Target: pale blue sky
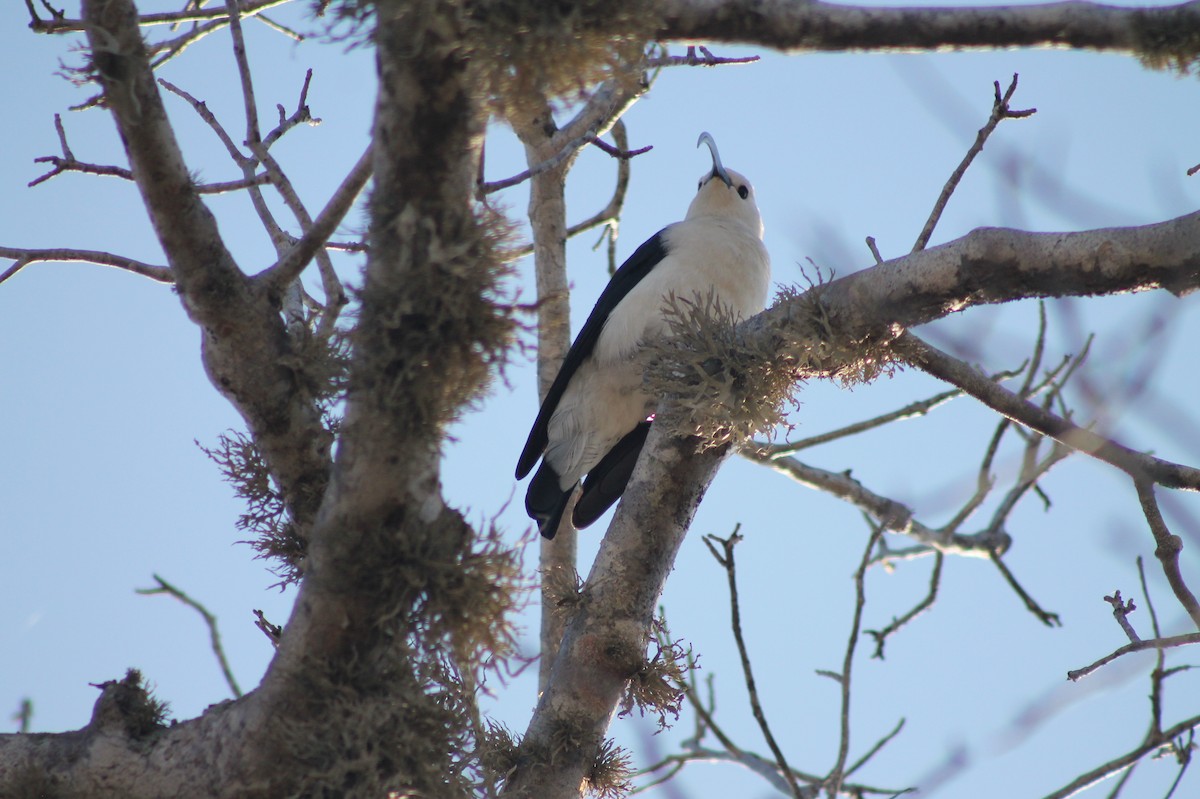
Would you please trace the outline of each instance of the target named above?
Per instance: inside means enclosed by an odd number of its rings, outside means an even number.
[[[0,286],[0,544],[0,708],[5,726],[23,696],[33,698],[35,731],[73,730],[87,722],[98,683],[138,666],[183,719],[228,696],[198,616],[170,599],[134,595],[160,574],[204,602],[220,617],[228,654],[244,690],[253,687],[272,654],[250,611],[285,622],[294,592],[281,592],[232,526],[240,508],[198,447],[241,421],[208,384],[198,361],[198,335],[170,289],[128,274],[88,265],[37,264]],[[863,237],[873,235],[887,258],[909,250],[937,193],[990,111],[992,82],[1022,75],[1014,106],[1039,108],[1034,118],[1003,123],[953,199],[933,241],[946,241],[984,224],[1060,230],[1153,222],[1195,210],[1200,186],[1183,172],[1200,159],[1197,79],[1146,71],[1130,58],[1052,51],[925,55],[778,56],[762,50],[716,48],[719,54],[762,53],[763,62],[745,68],[668,70],[626,117],[632,146],[655,145],[635,161],[619,256],[683,213],[709,156],[693,146],[701,129],[713,132],[726,163],[755,182],[777,285],[795,284],[807,258],[842,275],[871,265]],[[1146,660],[1128,660],[1077,686],[1063,676],[1125,642],[1101,597],[1116,588],[1135,594],[1134,556],[1154,557],[1130,487],[1110,470],[1076,457],[1058,467],[1045,482],[1054,509],[1027,498],[1008,525],[1017,542],[1007,561],[1036,599],[1063,616],[1063,629],[1044,629],[983,561],[950,559],[936,609],[889,642],[887,661],[868,660],[865,639],[855,669],[853,759],[904,716],[906,729],[860,777],[895,788],[924,780],[957,752],[969,763],[935,794],[984,799],[1042,795],[1139,742],[1148,720]],[[736,458],[722,470],[700,511],[663,599],[674,631],[701,652],[702,676],[717,675],[718,719],[745,749],[766,752],[750,717],[728,623],[725,578],[699,540],[703,533],[727,534],[740,522],[746,539],[738,551],[746,630],[767,712],[795,767],[824,772],[836,754],[837,686],[813,670],[839,668],[852,608],[852,575],[867,534],[856,511]],[[57,153],[52,114],[62,112],[72,147],[82,161],[125,163],[105,112],[68,113],[86,95],[54,75],[75,40],[31,35],[21,3],[7,3],[0,15],[0,46],[21,69],[0,85],[0,102],[11,111],[0,159],[0,244],[109,250],[155,263],[164,262],[131,183],[69,174],[30,190],[38,156]],[[1195,301],[1145,295],[1050,306],[1051,360],[1079,349],[1083,330],[1099,334],[1086,376],[1102,400],[1141,362],[1121,354],[1149,335],[1144,318],[1182,315],[1152,347],[1163,355],[1152,393],[1117,411],[1070,391],[1081,417],[1106,416],[1129,445],[1192,464],[1200,462],[1199,423],[1162,425],[1193,409],[1197,390],[1192,347],[1200,328]],[[277,101],[292,110],[306,67],[315,68],[309,103],[323,125],[289,133],[275,151],[312,209],[318,209],[366,145],[375,76],[369,50],[292,43],[252,24],[250,44],[264,119]],[[967,399],[931,416],[809,452],[810,463],[854,475],[939,525],[969,493],[995,417]],[[514,538],[528,531],[511,471],[536,407],[532,365],[519,354],[482,409],[466,416],[446,454],[445,492],[475,520],[500,516]],[[918,374],[902,373],[850,391],[815,383],[800,392],[795,436],[818,433],[943,390]],[[974,309],[936,325],[938,341],[966,343],[989,370],[1018,365],[1033,344],[1037,308]],[[202,41],[163,72],[240,131],[226,36]],[[929,562],[870,572],[865,628],[880,628],[923,595]],[[243,195],[212,199],[223,233],[248,272],[267,266],[274,256]],[[192,168],[211,181],[238,177],[213,135],[181,101],[166,99]],[[766,784],[731,765],[695,765],[663,797],[766,796]],[[608,201],[614,164],[597,150],[581,158],[568,186],[568,215],[578,221]],[[576,329],[607,278],[591,232],[570,243]],[[497,716],[522,731],[535,700],[532,671],[498,690]],[[618,720],[613,732],[642,756],[648,746],[669,750],[692,730],[687,712],[675,731],[648,740],[649,725]],[[507,177],[525,168],[512,134],[497,127],[488,143],[488,179]],[[1189,546],[1184,569],[1197,574],[1199,501],[1182,495],[1167,510]],[[1175,771],[1159,763],[1143,765],[1128,796],[1161,795]],[[1018,717],[1032,706],[1057,710],[1027,734],[1013,734]],[[1186,674],[1167,686],[1182,715],[1198,686]],[[586,573],[604,522],[582,534],[580,571]],[[1181,623],[1156,575],[1152,584],[1169,628]],[[503,195],[513,216],[520,216],[528,196],[521,186]],[[1017,454],[1010,444],[1001,460],[1010,475]],[[529,262],[518,275],[530,299]]]

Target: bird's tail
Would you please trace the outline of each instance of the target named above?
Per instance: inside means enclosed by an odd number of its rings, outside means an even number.
[[[532,479],[527,490],[525,502],[526,511],[530,517],[538,521],[539,529],[543,537],[553,540],[575,487],[562,491],[559,475],[544,459]]]

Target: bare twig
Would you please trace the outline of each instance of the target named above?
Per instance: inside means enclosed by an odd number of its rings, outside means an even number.
[[[747,647],[743,636],[737,590],[734,548],[743,538],[739,532],[740,524],[727,539],[707,534],[703,539],[711,554],[726,571],[730,594],[731,618],[732,629],[740,657],[752,712],[775,759],[779,769],[787,779],[795,799],[802,799],[800,787],[769,727],[759,698]],[[717,548],[718,542],[721,546],[721,552]]]
[[[566,228],[566,235],[568,239],[601,225],[605,225],[605,231],[597,245],[607,240],[610,272],[615,271],[616,248],[618,235],[620,214],[623,207],[630,179],[630,159],[617,156],[617,179],[613,194],[606,206],[587,219]],[[629,151],[626,129],[623,120],[618,119],[613,124],[611,132],[617,147],[612,148],[598,139],[594,139],[592,143],[602,145],[602,149],[635,155],[647,151],[649,147]],[[533,244],[512,249],[509,256],[514,260],[531,254],[534,249]]]
[[[303,236],[272,266],[257,277],[271,281],[279,289],[297,278],[313,255],[325,245],[328,238],[342,221],[365,186],[372,172],[372,149],[369,145],[317,217],[309,225]],[[326,306],[345,304],[345,294],[335,276],[325,284]]]
[[[899,618],[893,617],[893,621],[881,630],[866,630],[865,632],[873,637],[877,646],[872,658],[884,659],[884,648],[886,639],[932,607],[937,598],[942,570],[945,558],[942,551],[934,551],[935,558],[930,577],[929,589],[925,597],[905,614]]]
[[[138,24],[143,27],[150,27],[156,25],[177,25],[184,22],[228,21],[229,11],[225,8],[202,9],[197,4],[178,12],[145,13],[139,16]],[[52,10],[53,19],[48,21],[37,17],[30,0],[25,0],[32,17],[30,28],[37,33],[59,33],[69,31],[83,31],[85,27],[84,21],[77,19],[67,19],[63,11],[53,11],[48,4],[42,3],[48,10]],[[241,6],[240,12],[243,17],[253,16],[271,8],[292,2],[292,0],[253,0]]]
[[[1017,87],[1018,77],[1015,73],[1007,91],[1001,96],[999,81],[994,83],[995,97],[992,112],[986,124],[980,129],[974,142],[943,188],[925,225],[914,244],[913,252],[919,251],[925,248],[941,216],[950,197],[973,160],[982,150],[988,138],[1002,120],[1012,118],[1026,118],[1036,113],[1036,109],[1014,111],[1008,105]]]
[[[1132,599],[1127,602],[1122,599],[1121,593],[1118,589],[1111,596],[1107,595],[1102,598],[1111,605],[1114,617],[1131,643],[1138,643],[1141,639],[1128,620],[1128,615],[1137,609]]]
[[[277,105],[279,121],[275,128],[264,137],[262,143],[268,149],[288,131],[299,124],[304,123],[315,126],[321,124],[322,120],[311,115],[311,110],[306,102],[313,74],[313,70],[309,67],[302,86],[296,110],[289,116],[285,116],[283,105]]]
[[[875,238],[872,236],[866,236],[866,243],[872,254],[877,265],[882,264],[884,260],[878,248]]]
[[[906,722],[905,718],[901,718],[897,723],[895,727],[881,738],[845,771],[845,776],[850,776],[867,762],[901,732]]]
[[[1179,567],[1179,555],[1183,545],[1180,537],[1171,533],[1167,527],[1155,497],[1153,484],[1147,479],[1135,477],[1135,487],[1145,516],[1157,545],[1155,552],[1173,592],[1196,626],[1200,629],[1200,604],[1185,582]]]
[[[1159,749],[1164,742],[1189,732],[1200,724],[1200,716],[1193,717],[1180,722],[1165,732],[1156,740],[1147,740],[1129,752],[1081,775],[1063,787],[1046,795],[1043,799],[1066,799],[1090,786],[1131,766],[1146,755]]]
[[[793,442],[775,445],[755,442],[758,454],[771,459],[775,459],[794,454],[805,449],[880,427],[893,422],[923,416],[945,403],[963,394],[962,390],[954,389],[912,403],[896,410],[877,417]],[[1003,374],[996,379],[1009,376],[1008,372]]]
[[[519,184],[537,175],[555,168],[576,155],[581,147],[596,140],[596,134],[594,130],[590,130],[566,143],[552,156],[511,177],[497,181],[481,183],[479,189],[480,195],[487,195]]]
[[[202,604],[166,581],[155,573],[153,577],[158,585],[154,588],[135,589],[136,593],[143,595],[168,594],[197,611],[205,621],[209,629],[211,647],[229,687],[234,696],[240,698],[242,693],[228,663],[221,641],[216,617]]]
[[[267,637],[274,647],[278,648],[283,628],[268,621],[262,611],[254,608],[253,613],[256,618],[255,624]]]
[[[754,63],[760,60],[760,56],[738,57],[719,57],[703,46],[689,46],[685,56],[672,56],[666,55],[648,59],[645,65],[647,69],[654,69],[678,66],[703,66],[707,67],[727,65],[741,65]],[[699,50],[700,55],[696,56]]]
[[[974,534],[962,534],[951,530],[931,528],[915,519],[912,510],[904,504],[878,494],[863,486],[861,482],[844,472],[832,472],[814,467],[789,457],[774,459],[757,456],[753,448],[745,448],[742,454],[749,459],[762,464],[803,484],[850,502],[873,516],[886,530],[906,535],[933,549],[923,549],[918,552],[889,553],[887,560],[895,560],[932,554],[934,549],[950,554],[987,557],[994,551],[1006,551],[1012,541],[1002,529],[990,529]]]
[[[593,137],[589,142],[609,155],[622,161],[627,161],[637,156],[648,152],[653,149],[653,145],[648,145],[637,149],[629,150],[622,146],[616,146],[610,145],[598,137]],[[620,122],[618,119],[618,123],[614,123],[614,127]]]
[[[1027,609],[1045,625],[1049,627],[1061,626],[1061,620],[1057,613],[1044,610],[1020,584],[1004,562],[1001,556],[996,553],[991,553],[991,560],[1009,585],[1017,594],[1021,598]]]
[[[243,154],[231,137],[204,102],[164,78],[159,78],[158,83],[172,93],[188,102],[205,123],[210,127],[224,146],[231,159],[245,171],[247,164],[253,164],[253,159]]]
[[[1068,671],[1067,678],[1072,681],[1076,681],[1118,658],[1130,653],[1152,649],[1162,649],[1200,643],[1200,633],[1189,633],[1181,635],[1150,639],[1145,639],[1121,647],[1104,657],[1087,666],[1077,669]]]
[[[14,259],[16,263],[0,275],[1,284],[30,264],[38,262],[87,263],[116,268],[146,277],[160,283],[173,284],[175,280],[173,273],[168,267],[147,264],[138,260],[101,251],[79,250],[60,248],[38,249],[20,249],[0,246],[0,258]]]
[[[30,731],[33,714],[33,703],[30,698],[25,697],[21,699],[18,709],[10,719],[18,723],[18,731],[22,733],[27,733]]]
[[[1137,478],[1141,477],[1167,487],[1196,491],[1200,489],[1200,470],[1160,459],[1132,450],[1058,416],[1022,398],[993,382],[969,365],[946,354],[906,332],[897,338],[892,347],[896,354],[918,368],[959,388],[1010,419],[1053,438],[1069,447],[1108,463]]]
[[[838,796],[843,784],[850,743],[850,716],[851,682],[853,659],[860,633],[863,610],[865,606],[865,575],[870,563],[871,554],[884,531],[882,525],[874,524],[854,578],[855,584],[855,606],[851,629],[846,647],[841,671],[838,678],[841,690],[840,731],[838,753],[835,763],[825,783],[829,796]]]

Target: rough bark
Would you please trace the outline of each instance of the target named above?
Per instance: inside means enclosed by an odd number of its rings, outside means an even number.
[[[1053,46],[1137,54],[1155,61],[1195,59],[1194,44],[1186,42],[1186,33],[1200,24],[1200,2],[1160,8],[1123,8],[1085,2],[1065,2],[1026,6],[954,7],[872,7],[779,0],[665,0],[657,5],[661,15],[658,39],[756,44],[784,51],[835,51]]]
[[[1036,298],[1109,295],[1163,289],[1181,297],[1200,287],[1200,212],[1145,226],[1064,233],[1035,233],[999,228],[980,228],[955,241],[888,261],[837,280],[778,304],[743,325],[746,335],[757,337],[785,336],[809,349],[808,366],[814,376],[835,374],[843,363],[823,363],[819,344],[833,336],[844,342],[871,342],[884,345],[905,330],[978,305]]]
[[[167,118],[141,34],[136,7],[128,0],[91,0],[82,5],[96,70],[131,166],[133,176],[166,256],[185,310],[201,330],[203,364],[212,383],[242,414],[277,483],[302,538],[313,521],[328,478],[332,435],[324,429],[310,382],[304,375],[280,314],[281,296],[268,286],[245,277],[221,238],[215,220],[197,192]]]
[[[519,765],[506,787],[505,795],[544,798],[577,796],[582,783],[590,776],[610,721],[628,683],[645,662],[651,622],[662,589],[699,504],[729,449],[723,447],[697,451],[697,440],[671,436],[663,426],[654,426],[614,519],[602,543],[552,669],[549,686],[542,695],[520,747]]]
[[[375,126],[371,244],[345,426],[336,465],[331,465],[330,442],[281,316],[278,285],[248,277],[235,263],[193,184],[166,118],[130,0],[86,0],[83,13],[99,79],[188,316],[201,328],[204,364],[215,386],[242,413],[310,544],[306,576],[276,659],[257,690],[172,727],[134,724],[146,698],[123,682],[105,685],[89,725],[69,734],[0,735],[0,795],[31,784],[65,796],[146,798],[167,795],[269,797],[330,791],[416,788],[425,796],[454,795],[452,752],[462,733],[461,723],[427,687],[435,632],[407,633],[428,623],[428,606],[439,601],[438,564],[453,563],[473,534],[460,515],[444,506],[439,487],[439,453],[445,426],[483,384],[507,334],[508,320],[496,304],[495,234],[477,215],[474,192],[485,117],[454,3],[379,4],[377,42],[380,86]],[[1200,286],[1200,213],[1154,225],[1055,235],[991,229],[851,275],[779,304],[742,326],[742,334],[795,360],[802,375],[828,377],[847,367],[840,354],[864,344],[884,352],[903,330],[976,305],[1038,297],[1083,296],[1163,289],[1182,296]],[[590,772],[610,720],[630,677],[643,665],[654,606],[700,499],[726,454],[655,428],[583,591],[524,741],[507,793],[533,797],[575,796]],[[1197,3],[1166,9],[1120,9],[1082,3],[976,9],[870,9],[790,2],[663,0],[660,38],[745,42],[792,50],[1063,45],[1175,58],[1170,31],[1197,28]],[[557,222],[547,245],[560,248]]]

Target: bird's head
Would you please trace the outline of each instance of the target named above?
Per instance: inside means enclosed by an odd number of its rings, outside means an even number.
[[[761,238],[763,234],[763,225],[760,213],[757,207],[753,188],[747,179],[738,172],[726,169],[722,163],[713,137],[707,132],[701,134],[696,146],[707,144],[711,152],[713,163],[712,169],[700,177],[697,194],[688,208],[686,219],[708,216],[716,216],[737,221],[747,226],[751,232]]]

